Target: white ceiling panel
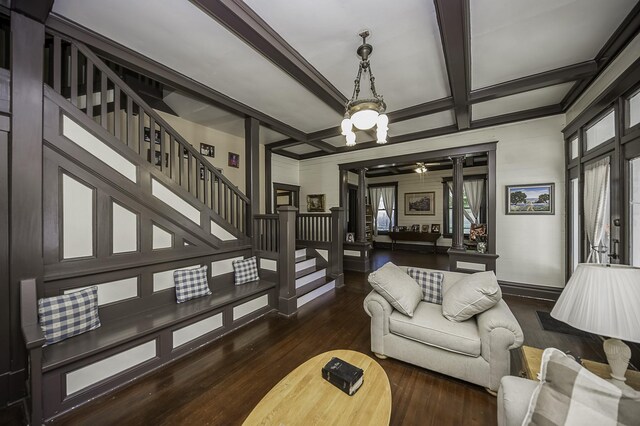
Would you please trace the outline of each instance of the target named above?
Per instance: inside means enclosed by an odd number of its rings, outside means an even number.
[[[345,136],[341,135],[335,137],[323,139],[323,141],[337,147],[341,147],[346,145],[346,141]]]
[[[373,47],[371,62],[378,93],[383,95],[390,111],[449,96],[449,85],[433,1],[415,0],[404,0],[399,2],[362,0],[296,0],[244,0],[247,4],[323,75],[347,97],[351,97],[359,59],[355,51],[361,43],[358,33],[363,29],[370,29],[371,37],[367,40]],[[369,83],[362,81],[363,94]]]
[[[594,59],[596,55],[637,2],[633,0],[471,0],[470,4],[472,89],[476,89],[534,74]]]
[[[307,132],[323,129],[340,122],[341,116],[282,71],[188,1],[120,0],[59,0],[54,3],[53,12],[88,28],[243,103],[251,106],[281,121]],[[355,59],[353,66],[355,73]]]
[[[455,124],[455,119],[454,112],[451,110],[412,119],[389,124],[389,136],[395,136],[431,129],[443,127]]]
[[[472,120],[477,120],[485,118],[497,116],[513,112],[521,111],[556,104],[560,102],[570,89],[574,83],[566,83],[534,90],[492,100],[475,104],[472,105]]]
[[[263,126],[260,126],[260,144],[265,144],[283,140],[288,138],[285,135]]]
[[[303,144],[299,144],[301,145],[297,145],[285,148],[286,151],[300,155],[317,152],[321,151],[311,145]]]

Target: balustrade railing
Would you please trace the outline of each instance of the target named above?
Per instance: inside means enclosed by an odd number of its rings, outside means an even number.
[[[268,215],[254,215],[253,230],[254,249],[258,251],[269,252],[278,252],[279,238],[279,231],[280,227],[279,222],[279,216],[276,214],[270,214]]]
[[[321,214],[303,213],[297,215],[296,222],[296,239],[300,241],[329,242],[331,239],[331,232],[332,220],[331,213]]]
[[[88,48],[81,43],[54,32],[46,34],[44,82],[100,125],[118,140],[129,147],[239,231],[246,233],[247,216],[250,212],[250,200],[216,168],[176,131],[110,68]]]

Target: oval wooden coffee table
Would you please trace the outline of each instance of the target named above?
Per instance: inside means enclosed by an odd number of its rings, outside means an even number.
[[[389,425],[391,410],[391,392],[388,377],[380,365],[370,357],[358,352],[347,350],[335,350],[318,355],[302,364],[284,378],[266,394],[245,420],[244,425],[293,425],[302,424],[335,425]],[[364,381],[362,386],[353,396],[349,396],[322,378],[321,369],[333,357],[338,357],[364,370]]]

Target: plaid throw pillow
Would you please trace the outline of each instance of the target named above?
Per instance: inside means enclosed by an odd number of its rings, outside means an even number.
[[[235,284],[238,285],[257,280],[259,279],[258,272],[257,264],[257,260],[255,256],[241,260],[236,260],[232,262],[233,268],[234,268]]]
[[[52,344],[97,328],[101,325],[98,313],[98,287],[94,286],[79,291],[38,300],[38,309],[40,325],[45,336],[46,344]]]
[[[177,270],[174,271],[174,279],[177,303],[181,303],[192,299],[212,294],[211,293],[207,278],[207,265],[201,267]]]
[[[623,390],[608,381],[597,376],[560,351],[554,348],[548,348],[543,352],[540,374],[540,382],[530,401],[528,412],[522,425],[598,425],[606,426],[637,425],[640,418],[640,393],[632,390]]]
[[[408,268],[407,273],[421,286],[423,294],[423,300],[431,303],[442,304],[442,283],[444,278],[444,274],[440,272],[434,272],[413,268]]]

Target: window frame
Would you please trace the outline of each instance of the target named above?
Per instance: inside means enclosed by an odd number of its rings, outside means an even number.
[[[451,207],[449,205],[449,191],[448,182],[453,180],[453,177],[442,177],[443,191],[443,219],[442,236],[445,238],[452,238],[453,233],[448,232],[449,228],[449,217],[448,213]],[[463,180],[477,180],[481,179],[485,181],[485,196],[481,208],[481,219],[488,225],[488,213],[487,204],[488,194],[487,190],[488,174],[478,174],[474,175],[467,175],[463,177]],[[468,239],[469,234],[465,232],[464,237]]]
[[[392,227],[397,226],[398,222],[398,181],[393,181],[391,182],[387,182],[372,184],[367,185],[367,189],[375,187],[394,187],[394,200],[395,206],[394,210],[395,214],[393,215],[392,222]],[[378,235],[388,235],[390,231],[386,230],[384,231],[378,230]],[[368,203],[372,205],[372,201],[370,199]],[[367,196],[370,194],[367,190]]]

